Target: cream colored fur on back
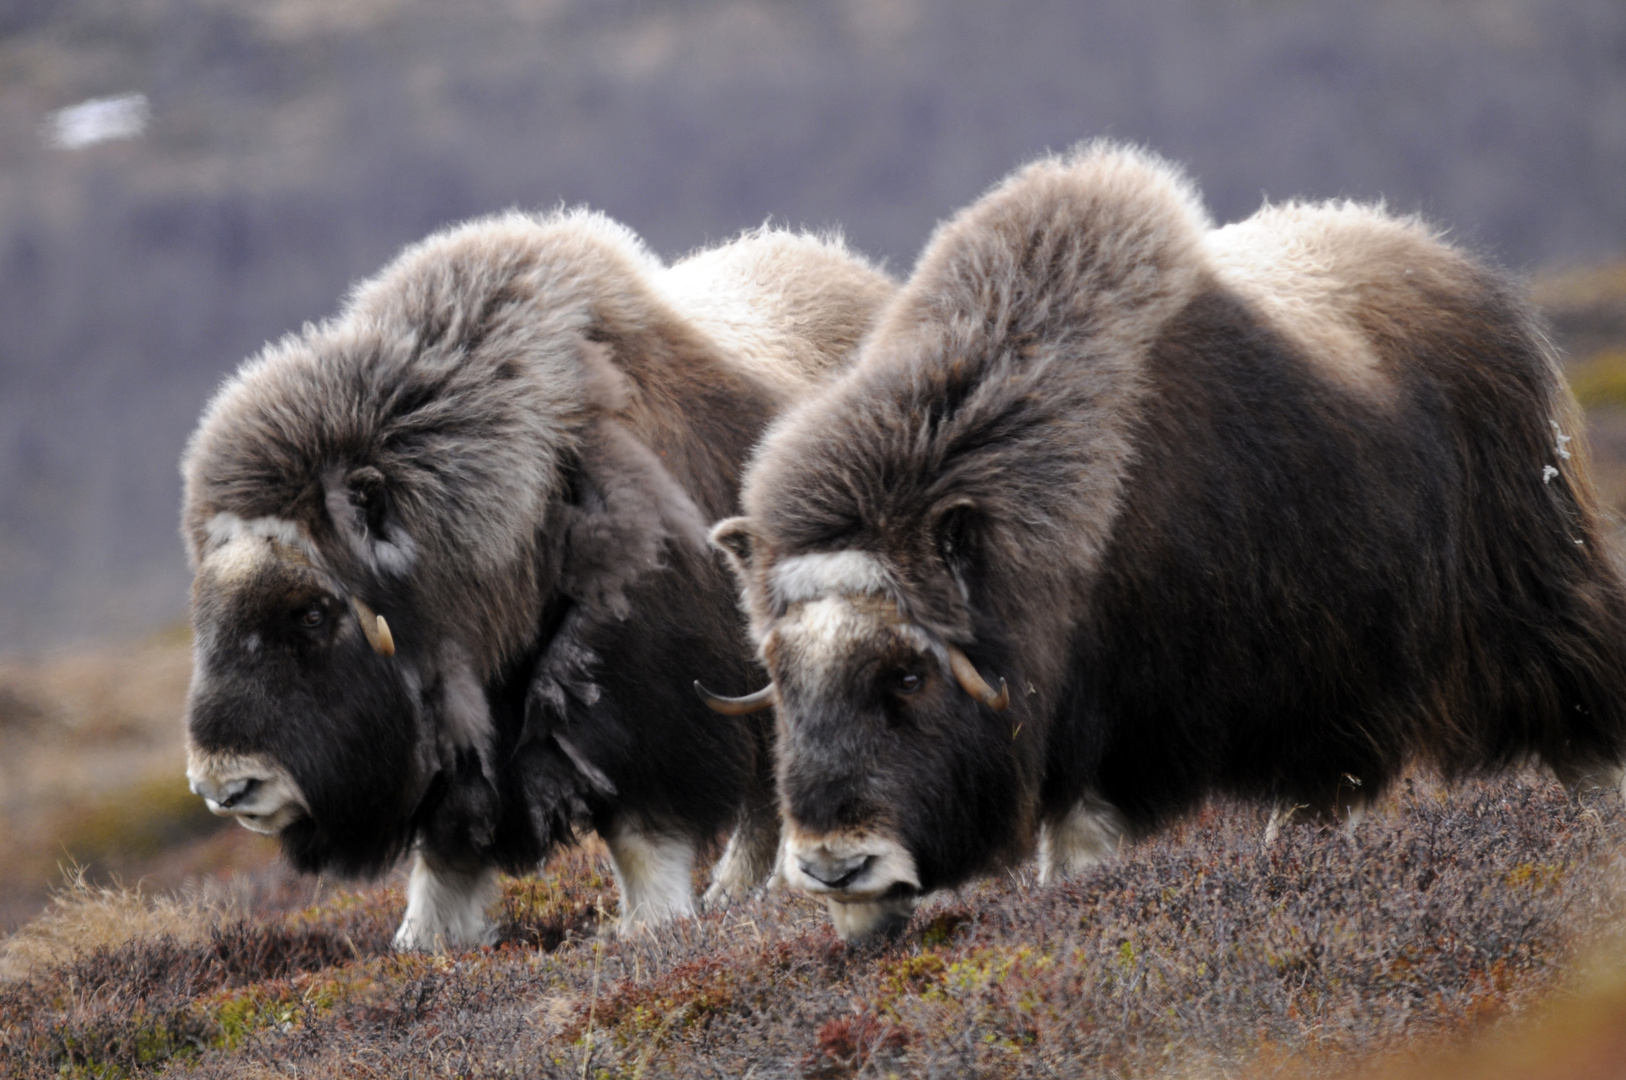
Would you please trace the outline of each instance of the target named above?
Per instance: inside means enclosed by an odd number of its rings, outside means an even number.
[[[869,317],[895,290],[889,279],[846,248],[840,235],[819,236],[775,230],[763,225],[724,245],[694,254],[673,265],[661,279],[668,300],[729,353],[730,359],[789,401],[847,361],[870,325]],[[863,304],[827,302],[830,295],[864,299]]]
[[[1393,389],[1380,370],[1380,356],[1362,322],[1363,315],[1406,307],[1407,278],[1453,264],[1435,233],[1417,218],[1393,218],[1381,207],[1345,202],[1313,204],[1295,202],[1262,208],[1251,217],[1207,234],[1205,247],[1209,262],[1220,282],[1241,296],[1260,319],[1301,349],[1306,359],[1325,375],[1347,387],[1382,396]]]

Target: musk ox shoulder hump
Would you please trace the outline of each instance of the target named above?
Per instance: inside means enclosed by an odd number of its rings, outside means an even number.
[[[578,343],[599,308],[642,320],[655,299],[646,282],[660,265],[630,232],[598,214],[570,211],[547,215],[503,214],[456,226],[410,246],[379,274],[357,286],[337,315],[267,347],[228,381],[210,402],[186,452],[188,542],[195,559],[208,521],[223,510],[248,518],[275,515],[307,521],[322,509],[302,497],[334,464],[369,465],[387,474],[420,525],[480,539],[465,555],[479,560],[497,536],[528,534],[540,501],[552,495],[554,465],[565,452],[591,390]],[[491,495],[473,508],[446,484]],[[467,446],[472,438],[481,452],[446,454],[448,445]],[[510,559],[512,552],[491,552],[494,563]]]
[[[1266,205],[1249,218],[1209,233],[1206,245],[1209,262],[1220,282],[1239,296],[1259,319],[1301,350],[1307,362],[1344,387],[1385,398],[1394,386],[1382,369],[1382,356],[1373,326],[1429,316],[1429,306],[1419,289],[1437,287],[1462,296],[1474,292],[1471,266],[1419,218],[1392,216],[1380,205],[1335,201]]]
[[[1210,223],[1193,187],[1177,168],[1137,149],[1096,143],[1030,164],[937,228],[910,279],[864,341],[858,362],[824,392],[787,414],[761,445],[741,500],[753,520],[796,520],[799,546],[845,535],[882,499],[892,521],[922,521],[957,499],[1002,522],[1047,536],[1057,548],[1099,557],[1133,452],[1132,432],[1142,409],[1148,357],[1160,334],[1205,284],[1201,240]],[[839,466],[820,472],[804,466],[840,445]],[[1002,465],[1017,456],[1043,465],[1015,471]],[[1003,557],[1022,558],[1026,549],[1011,548]]]
[[[764,225],[720,246],[694,253],[673,265],[660,279],[666,296],[756,379],[788,400],[847,363],[880,307],[896,292],[896,284],[878,268],[847,247],[840,233],[816,234],[777,229]]]
[[[1160,328],[1196,293],[1202,262],[1201,243],[1211,224],[1196,188],[1178,167],[1138,148],[1096,140],[1064,155],[1046,157],[1017,171],[964,211],[937,227],[905,291],[910,302],[894,305],[876,331],[876,336],[966,335],[957,345],[965,352],[1002,343],[976,339],[973,324],[984,321],[1004,335],[1044,341],[1059,349],[1070,344],[1053,337],[1058,326],[1089,327],[1096,351],[1129,362],[1138,360]]]
[[[388,333],[409,333],[428,345],[440,341],[466,348],[489,345],[495,333],[511,351],[523,350],[546,368],[550,384],[562,377],[567,385],[550,389],[574,406],[568,387],[579,379],[580,357],[573,344],[594,324],[616,327],[645,327],[653,321],[678,321],[652,285],[666,268],[630,229],[598,213],[578,207],[541,215],[511,211],[452,226],[408,247],[378,275],[356,287],[335,321]]]

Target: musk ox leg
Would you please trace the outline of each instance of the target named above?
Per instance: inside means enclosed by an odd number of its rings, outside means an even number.
[[[781,847],[779,816],[775,807],[748,809],[732,834],[722,855],[714,868],[711,883],[702,900],[706,907],[724,906],[746,895],[763,883],[776,871]]]
[[[1299,810],[1306,809],[1308,804],[1291,804],[1278,801],[1272,805],[1263,836],[1263,846],[1268,847],[1274,844],[1279,837],[1283,826],[1289,823]]]
[[[1331,803],[1316,809],[1309,803],[1297,803],[1280,800],[1273,801],[1262,839],[1262,847],[1271,847],[1280,836],[1282,829],[1296,819],[1301,823],[1341,823],[1346,836],[1353,837],[1357,829],[1365,820],[1369,811],[1370,799],[1354,788],[1360,782],[1346,775],[1346,783],[1341,785],[1335,798]]]
[[[436,952],[488,944],[494,939],[495,926],[487,916],[487,910],[499,893],[496,870],[483,868],[470,872],[436,865],[421,852],[415,852],[407,890],[408,902],[406,914],[394,938],[396,950]]]
[[[621,822],[605,835],[620,896],[619,933],[627,934],[678,918],[693,917],[693,887],[691,874],[695,856],[695,844],[687,838],[660,833]]]
[[[1127,831],[1127,825],[1119,811],[1109,803],[1093,795],[1087,795],[1058,820],[1045,822],[1041,826],[1039,846],[1039,880],[1041,884],[1074,876],[1113,856]]]
[[[910,895],[871,901],[843,902],[830,899],[827,904],[832,923],[839,937],[845,942],[851,943],[877,936],[892,936],[902,931],[911,917],[917,897]]]

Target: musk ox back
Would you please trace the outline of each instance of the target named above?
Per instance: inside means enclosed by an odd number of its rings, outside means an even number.
[[[720,895],[750,886],[770,867],[778,839],[765,725],[750,719],[718,722],[687,690],[696,666],[718,665],[733,686],[748,685],[755,669],[723,567],[705,541],[705,523],[733,510],[741,464],[768,419],[847,359],[892,284],[836,241],[764,230],[667,269],[626,230],[595,214],[508,215],[459,226],[416,245],[353,294],[337,316],[269,347],[244,367],[211,401],[186,452],[183,532],[192,564],[196,670],[189,700],[189,778],[214,810],[279,838],[296,866],[373,873],[410,848],[417,853],[399,945],[417,947],[481,941],[496,868],[522,873],[583,825],[600,830],[611,847],[626,925],[688,912],[692,855],[723,827],[738,827],[715,880]]]
[[[1353,204],[1271,206],[1241,224],[1215,230],[1179,173],[1140,152],[1098,146],[1026,167],[940,229],[848,373],[772,428],[747,475],[742,517],[719,524],[713,538],[732,553],[778,710],[778,777],[791,882],[828,897],[843,933],[857,935],[905,916],[914,897],[1038,852],[1042,875],[1069,874],[1216,791],[1347,813],[1418,757],[1456,775],[1539,757],[1569,783],[1617,785],[1625,746],[1626,598],[1593,502],[1574,407],[1545,337],[1512,289],[1414,221]]]

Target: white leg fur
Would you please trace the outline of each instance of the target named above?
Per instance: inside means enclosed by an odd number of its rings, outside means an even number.
[[[488,868],[471,874],[434,868],[421,853],[415,853],[407,890],[408,901],[406,915],[394,938],[394,948],[403,951],[439,952],[491,943],[495,934],[495,924],[487,917],[487,909],[496,899],[499,892],[496,872]]]
[[[693,843],[686,839],[658,834],[627,825],[620,825],[606,839],[620,896],[619,931],[624,934],[679,918],[692,917],[694,912],[691,873],[695,855]]]
[[[1274,844],[1279,837],[1282,827],[1287,824],[1300,809],[1304,809],[1303,804],[1289,804],[1281,802],[1275,802],[1272,806],[1266,825],[1263,837],[1263,846],[1268,847]]]
[[[704,896],[703,903],[708,908],[727,905],[745,896],[764,883],[777,868],[781,844],[778,812],[764,814],[747,814],[732,834],[722,855],[713,870],[711,883]]]
[[[1041,884],[1074,876],[1113,856],[1127,830],[1120,813],[1112,805],[1094,796],[1086,796],[1059,821],[1041,825],[1039,848],[1039,880]]]
[[[1367,816],[1367,801],[1363,798],[1351,801],[1344,809],[1344,831],[1346,836],[1353,837],[1357,829]]]
[[[855,942],[875,934],[888,934],[901,930],[911,917],[916,901],[915,896],[851,903],[828,900],[827,906],[834,929],[844,942]]]

